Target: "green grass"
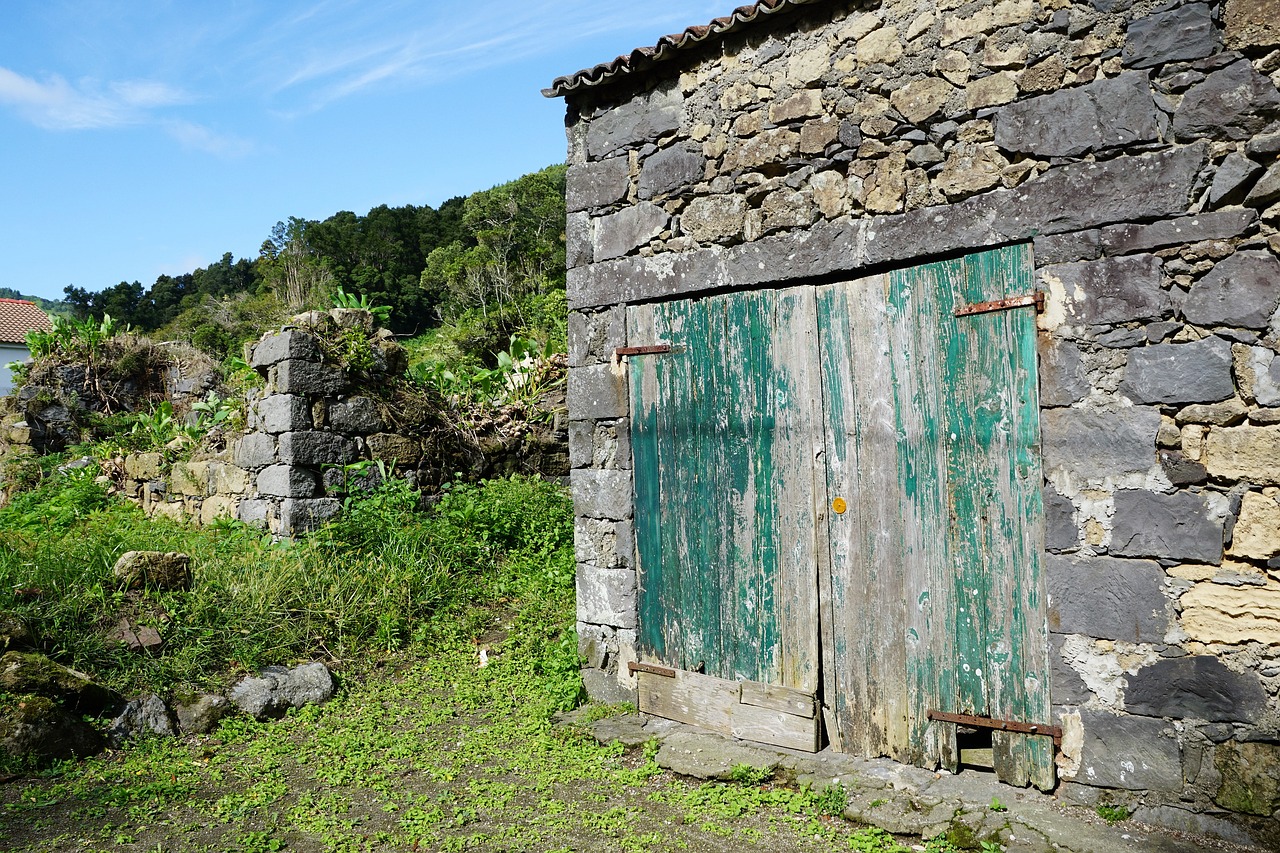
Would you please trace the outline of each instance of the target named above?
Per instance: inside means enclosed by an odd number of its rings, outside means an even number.
[[[572,507],[562,487],[527,478],[456,486],[428,513],[415,512],[416,496],[397,483],[350,502],[343,520],[299,543],[277,543],[239,524],[226,524],[202,531],[144,518],[129,505],[106,499],[89,479],[66,478],[0,512],[0,608],[19,612],[36,631],[47,654],[129,694],[151,688],[172,695],[230,681],[263,665],[319,656],[335,669],[341,686],[335,699],[266,724],[231,716],[210,736],[139,740],[126,749],[27,773],[0,788],[0,849],[15,851],[264,851],[483,850],[544,851],[749,850],[902,852],[891,835],[840,820],[845,791],[796,789],[744,768],[738,782],[697,784],[676,779],[656,765],[656,742],[628,751],[618,744],[602,745],[579,729],[553,725],[552,716],[582,700],[573,617]],[[185,551],[193,555],[194,585],[185,591],[124,591],[110,574],[116,556],[134,547]],[[129,654],[105,637],[121,615],[162,625],[166,644],[157,655]],[[489,649],[489,664],[480,666],[478,643]],[[52,520],[41,525],[34,510],[44,506]],[[623,709],[602,707],[585,716],[598,717]]]

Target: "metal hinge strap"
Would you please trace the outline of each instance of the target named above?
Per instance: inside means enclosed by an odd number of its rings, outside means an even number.
[[[1044,311],[1045,297],[1044,292],[1038,292],[1031,294],[1008,297],[996,300],[969,304],[954,309],[954,316],[964,316],[991,312],[1019,307],[1034,305],[1038,314]]]
[[[1040,724],[963,714],[929,710],[927,715],[929,720],[948,722],[973,727],[1052,737],[1055,745],[1060,745],[1062,736],[1061,727],[1045,724]]]
[[[670,678],[674,678],[676,674],[676,670],[672,668],[651,664],[630,661],[628,664],[628,670],[629,674],[633,675],[638,672],[643,672]]]
[[[664,344],[662,345],[619,347],[614,350],[615,356],[619,357],[626,356],[662,354],[670,353],[678,350],[669,345]]]

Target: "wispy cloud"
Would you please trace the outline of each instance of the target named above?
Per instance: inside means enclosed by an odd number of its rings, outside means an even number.
[[[709,0],[679,4],[637,3],[620,10],[591,0],[477,0],[464,4],[384,4],[380,7],[360,6],[361,15],[353,15],[349,3],[336,0],[302,17],[295,17],[267,30],[270,34],[261,46],[272,79],[267,88],[274,94],[302,101],[301,111],[310,112],[373,88],[435,83],[551,52],[571,43],[617,32],[652,30],[652,39],[723,12],[722,3]],[[309,54],[298,60],[297,44],[309,45]]]
[[[164,122],[164,128],[169,135],[187,148],[202,151],[223,158],[232,159],[246,156],[255,149],[251,141],[232,135],[219,133],[205,126],[187,121],[173,120]]]
[[[155,109],[191,102],[190,97],[180,90],[155,81],[121,81],[102,85],[88,79],[74,85],[56,74],[39,81],[0,66],[0,103],[11,107],[23,118],[40,127],[52,130],[72,130],[111,127],[147,122]]]

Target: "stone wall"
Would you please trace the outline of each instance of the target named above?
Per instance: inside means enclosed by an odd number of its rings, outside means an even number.
[[[820,1],[694,47],[648,71],[569,93],[570,463],[578,518],[578,616],[589,690],[612,699],[630,695],[636,619],[626,365],[612,351],[627,343],[622,305],[716,290],[805,282],[1029,240],[1047,305],[1040,319],[1040,375],[1055,713],[1067,733],[1059,763],[1064,796],[1130,802],[1143,818],[1280,844],[1280,500],[1280,4],[1273,0],[1156,3],[1149,0],[1018,0],[926,3],[904,0],[874,6]]]
[[[426,494],[436,494],[442,484],[458,477],[469,480],[517,473],[564,476],[569,466],[555,398],[544,401],[553,415],[545,424],[516,423],[504,431],[462,431],[440,414],[439,403],[414,390],[401,378],[406,366],[406,355],[387,330],[375,330],[368,312],[336,309],[301,315],[282,330],[265,335],[247,351],[249,363],[264,379],[263,388],[249,392],[247,433],[217,446],[198,449],[190,460],[169,465],[161,452],[132,454],[123,461],[122,493],[139,503],[149,515],[183,518],[205,525],[226,517],[265,527],[277,536],[291,536],[311,530],[335,516],[349,492],[378,485],[383,474],[405,478]],[[371,364],[358,370],[344,368],[333,344],[345,331],[370,341]]]

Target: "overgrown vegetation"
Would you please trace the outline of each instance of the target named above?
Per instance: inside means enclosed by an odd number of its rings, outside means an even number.
[[[229,521],[202,532],[160,519],[148,520],[131,504],[108,499],[89,473],[72,471],[18,497],[0,513],[0,609],[20,617],[37,636],[41,650],[121,691],[183,691],[215,686],[230,674],[312,655],[340,661],[354,655],[428,645],[439,634],[467,633],[470,603],[538,590],[538,600],[564,608],[572,595],[571,514],[567,498],[558,487],[537,480],[517,479],[453,487],[430,514],[416,513],[417,496],[403,481],[390,480],[372,492],[350,500],[343,520],[302,543],[276,542],[254,529]],[[191,590],[126,592],[110,571],[119,554],[134,549],[179,550],[191,554],[197,570]],[[109,638],[110,630],[123,618],[154,626],[165,640],[160,654],[137,655]],[[550,619],[547,630],[558,644],[566,627],[563,619]]]

